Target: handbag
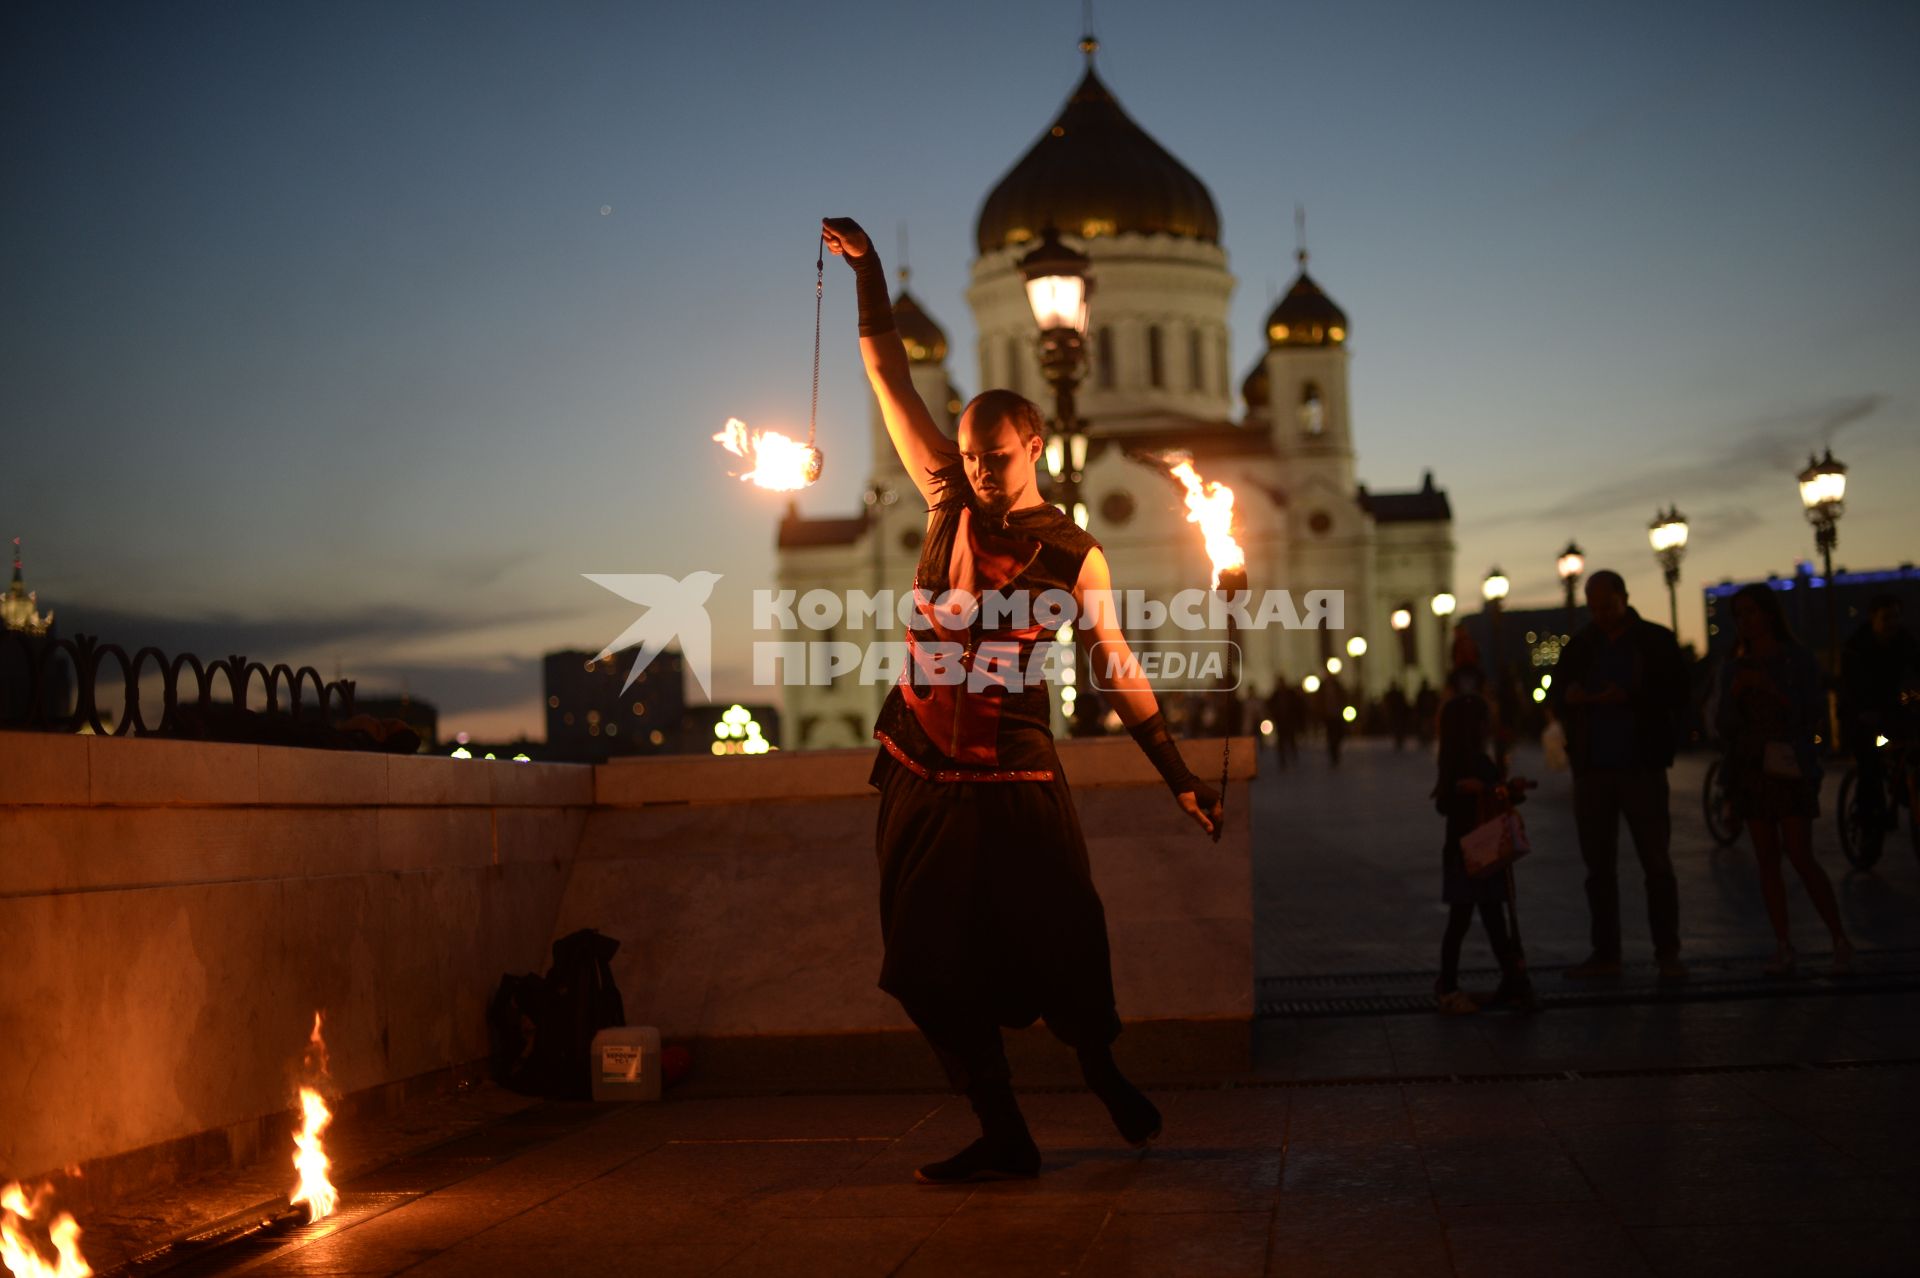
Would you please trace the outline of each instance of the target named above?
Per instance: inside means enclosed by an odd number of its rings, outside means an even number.
[[[1778,779],[1797,780],[1803,776],[1795,751],[1790,741],[1770,740],[1764,743],[1762,758],[1762,771],[1766,777]]]
[[[1477,826],[1461,838],[1460,845],[1466,872],[1471,877],[1485,877],[1498,872],[1532,851],[1524,823],[1518,812],[1509,808]]]

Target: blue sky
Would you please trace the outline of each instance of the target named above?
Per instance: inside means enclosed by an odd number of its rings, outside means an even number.
[[[963,293],[979,201],[1054,115],[1080,71],[1078,4],[13,5],[0,18],[0,236],[0,533],[26,537],[29,575],[64,623],[212,652],[307,660],[439,700],[445,725],[493,733],[535,725],[541,651],[604,643],[632,618],[580,573],[722,571],[720,631],[745,623],[746,588],[771,578],[777,503],[729,480],[708,437],[725,417],[803,424],[811,354],[813,235],[821,213],[861,217],[886,249],[910,226],[916,291],[954,338],[956,379],[978,389]],[[1920,475],[1920,89],[1920,9],[1910,4],[1329,5],[1108,2],[1097,5],[1101,73],[1131,114],[1210,185],[1239,287],[1233,305],[1236,375],[1250,366],[1271,289],[1290,279],[1293,205],[1307,205],[1315,275],[1350,314],[1359,472],[1375,488],[1415,485],[1428,465],[1454,497],[1464,596],[1495,560],[1514,578],[1516,602],[1553,599],[1552,556],[1570,535],[1663,614],[1643,527],[1656,506],[1674,500],[1696,521],[1681,628],[1699,634],[1698,584],[1785,568],[1812,548],[1791,482],[1808,449],[1829,442],[1854,469],[1840,559],[1861,568],[1913,559]],[[866,408],[845,271],[828,279],[822,425],[829,475],[802,503],[811,514],[854,510],[865,467]],[[718,652],[722,694],[746,693],[744,639]]]

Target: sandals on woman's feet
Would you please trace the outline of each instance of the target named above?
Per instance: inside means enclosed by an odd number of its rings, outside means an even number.
[[[1791,976],[1795,973],[1797,962],[1797,955],[1792,945],[1781,945],[1774,960],[1765,965],[1763,971],[1766,976],[1773,978],[1783,978]]]

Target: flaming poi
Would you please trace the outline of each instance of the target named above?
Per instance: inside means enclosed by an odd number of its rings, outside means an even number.
[[[0,1190],[0,1260],[13,1278],[86,1278],[94,1272],[83,1257],[79,1244],[80,1228],[72,1215],[63,1211],[53,1217],[47,1227],[47,1235],[54,1252],[53,1258],[48,1258],[29,1228],[43,1213],[51,1187],[45,1184],[30,1198],[21,1184],[14,1182]]]
[[[1247,558],[1232,532],[1234,497],[1232,488],[1214,481],[1204,480],[1193,466],[1191,457],[1183,453],[1172,453],[1163,459],[1171,476],[1181,483],[1185,491],[1186,519],[1200,527],[1212,569],[1212,585],[1216,590],[1222,586],[1223,575],[1237,572],[1243,577]]]
[[[332,1214],[340,1196],[328,1177],[329,1164],[320,1137],[331,1121],[332,1116],[319,1091],[309,1085],[299,1089],[302,1123],[294,1138],[296,1149],[293,1160],[299,1178],[290,1200],[292,1206],[307,1205],[310,1223]],[[328,1073],[326,1046],[322,1034],[322,1015],[316,1010],[306,1058],[307,1069],[324,1079]]]
[[[1188,454],[1177,452],[1162,456],[1169,474],[1183,486],[1187,521],[1200,527],[1212,571],[1212,588],[1233,595],[1248,588],[1245,553],[1232,532],[1234,493],[1231,487],[1201,478]],[[1213,840],[1218,843],[1224,830],[1225,799],[1228,788],[1232,725],[1222,735],[1223,746],[1220,787],[1222,820],[1213,827]],[[1232,620],[1229,616],[1229,644],[1233,644]]]
[[[771,491],[798,491],[811,485],[821,474],[823,459],[818,448],[774,430],[752,430],[739,418],[729,418],[722,430],[711,438],[729,452],[749,462],[749,470],[735,473],[741,480]]]

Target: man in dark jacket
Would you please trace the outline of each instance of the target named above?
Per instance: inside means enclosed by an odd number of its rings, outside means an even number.
[[[1550,691],[1555,713],[1565,725],[1574,789],[1575,812],[1591,918],[1592,954],[1564,975],[1573,980],[1617,976],[1620,970],[1621,928],[1617,867],[1619,824],[1624,818],[1644,874],[1650,928],[1662,981],[1684,981],[1687,972],[1679,957],[1677,886],[1670,854],[1670,822],[1667,771],[1673,761],[1678,722],[1687,704],[1687,673],[1672,631],[1643,619],[1629,604],[1624,581],[1615,571],[1601,570],[1589,575],[1585,590],[1592,622],[1573,638],[1561,655]]]

